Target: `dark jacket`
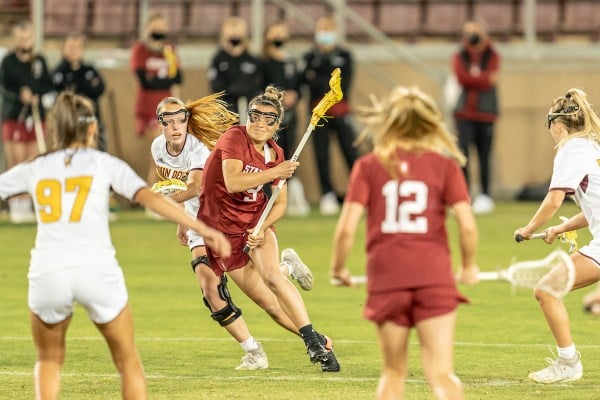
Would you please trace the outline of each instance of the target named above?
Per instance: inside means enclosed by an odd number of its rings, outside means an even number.
[[[82,63],[78,70],[73,70],[71,66],[64,58],[55,69],[52,74],[52,81],[57,92],[61,92],[66,90],[70,90],[79,95],[85,96],[93,101],[95,109],[96,115],[99,119],[99,106],[98,101],[100,96],[104,93],[105,85],[102,77],[94,67],[88,64]]]

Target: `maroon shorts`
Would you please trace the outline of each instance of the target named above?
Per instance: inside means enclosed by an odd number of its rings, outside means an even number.
[[[365,318],[377,324],[389,321],[401,326],[408,327],[412,327],[424,320],[446,314],[455,310],[460,303],[468,303],[468,300],[462,295],[458,291],[455,287],[437,287],[433,287],[415,288],[376,293],[369,293],[367,299],[363,314]]]
[[[33,125],[29,126],[25,121],[9,120],[5,120],[2,124],[2,135],[3,141],[18,142],[24,143],[29,142],[35,142],[36,140],[35,131]],[[46,124],[42,123],[42,127],[45,133],[45,125]]]
[[[225,234],[226,237],[230,242],[232,250],[231,256],[226,258],[220,256],[216,254],[207,246],[206,248],[211,268],[217,276],[222,276],[224,272],[242,268],[247,265],[250,259],[248,254],[244,253],[243,250],[246,244],[248,233],[242,234]]]
[[[138,137],[143,137],[148,129],[156,131],[159,129],[157,118],[154,114],[150,115],[142,114],[136,114],[135,119],[135,132]]]

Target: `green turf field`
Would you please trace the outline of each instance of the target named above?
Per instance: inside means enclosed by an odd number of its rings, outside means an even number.
[[[209,316],[201,301],[200,291],[190,269],[188,251],[176,243],[174,224],[147,220],[141,211],[119,212],[119,220],[112,224],[113,240],[126,277],[135,318],[138,347],[145,366],[151,399],[326,399],[345,400],[374,398],[381,360],[373,326],[361,318],[364,288],[336,288],[328,284],[328,265],[332,235],[336,220],[313,214],[307,219],[286,218],[278,224],[281,248],[293,246],[312,269],[316,278],[314,290],[302,293],[315,327],[333,338],[342,373],[322,374],[319,366],[310,364],[301,340],[281,329],[233,286],[231,291],[255,337],[262,342],[270,360],[269,369],[257,372],[234,371],[243,354],[242,350]],[[585,372],[583,379],[576,383],[545,386],[528,381],[528,372],[545,367],[552,339],[531,292],[499,282],[485,282],[473,287],[460,287],[472,303],[460,308],[455,351],[455,371],[464,383],[467,399],[600,399],[600,320],[581,313],[581,299],[591,289],[584,289],[567,296],[566,303],[570,311],[575,341],[581,353]],[[29,329],[26,288],[29,251],[34,241],[34,226],[15,226],[0,221],[0,327],[0,399],[31,399],[34,350]],[[62,399],[119,399],[119,381],[104,343],[82,309],[78,306],[69,332],[63,378]],[[513,260],[541,258],[555,247],[536,241],[518,245],[512,239],[513,229],[526,223],[537,207],[537,203],[500,203],[493,215],[479,217],[480,237],[478,261],[483,271],[507,266]],[[422,376],[416,339],[412,339],[409,377],[406,399],[430,399],[431,394]],[[349,267],[355,274],[363,274],[364,258],[361,234]],[[577,211],[571,203],[563,207],[561,215],[572,215]],[[455,225],[450,223],[449,234],[456,249]],[[580,232],[579,244],[584,244],[589,237],[588,232]]]

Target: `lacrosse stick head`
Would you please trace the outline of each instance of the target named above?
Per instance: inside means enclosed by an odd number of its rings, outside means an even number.
[[[506,279],[515,286],[527,288],[533,288],[544,291],[556,298],[562,298],[572,289],[575,279],[575,269],[569,254],[559,249],[554,251],[544,258],[539,260],[532,260],[517,262],[508,267]]]
[[[578,236],[577,231],[568,231],[560,234],[556,237],[563,243],[569,245],[569,253],[571,253],[578,250],[578,245],[577,240]],[[569,218],[560,215],[559,219],[563,222],[567,221]]]
[[[167,196],[172,194],[178,191],[185,190],[187,189],[187,184],[179,179],[166,179],[156,183],[152,186],[151,191]]]
[[[343,93],[341,89],[341,70],[337,68],[331,73],[331,77],[329,81],[329,85],[330,89],[313,109],[310,123],[315,126],[318,124],[319,120],[323,119],[328,109],[335,104],[342,100],[343,97]]]

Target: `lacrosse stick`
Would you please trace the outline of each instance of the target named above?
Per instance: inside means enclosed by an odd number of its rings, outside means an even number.
[[[567,231],[556,236],[561,242],[561,243],[569,245],[569,253],[572,253],[578,249],[578,245],[577,240],[578,236],[577,231]],[[537,233],[532,235],[531,239],[543,239],[547,236],[545,232],[540,232],[542,233]],[[517,235],[515,238],[516,241],[520,243],[525,239],[520,235]],[[559,217],[563,223],[570,219],[569,218],[562,216]]]
[[[367,280],[366,276],[362,275],[363,276],[351,276],[351,282],[353,286],[361,285],[366,283],[368,281]],[[339,278],[331,278],[330,280],[330,284],[334,286],[342,286],[342,280]]]
[[[38,149],[40,153],[46,152],[46,143],[42,124],[38,106],[39,102],[37,101],[31,103],[31,108],[35,135]]]
[[[308,139],[320,120],[324,118],[326,111],[332,106],[337,103],[344,97],[341,88],[341,70],[337,67],[332,73],[329,83],[330,89],[313,109],[309,125],[299,143],[290,160],[296,162]],[[281,179],[274,190],[251,235],[257,235],[260,231],[280,192],[287,180]],[[247,254],[250,249],[247,244],[242,251]]]
[[[573,263],[569,255],[562,250],[557,249],[544,258],[539,260],[520,261],[512,264],[507,269],[491,272],[481,272],[477,275],[481,281],[499,280],[508,282],[515,287],[527,288],[531,289],[536,287],[547,292],[557,298],[562,298],[572,289],[575,279],[575,271]]]
[[[166,179],[156,183],[152,186],[151,191],[167,196],[172,194],[178,191],[185,190],[187,189],[187,184],[179,179]]]

